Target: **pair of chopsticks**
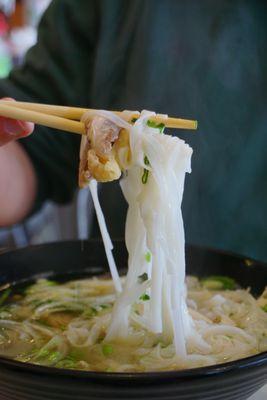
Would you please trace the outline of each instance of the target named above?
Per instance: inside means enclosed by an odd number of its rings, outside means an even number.
[[[79,134],[86,134],[84,123],[79,121],[85,112],[94,110],[84,108],[70,107],[54,105],[50,105],[35,103],[19,102],[4,100],[0,100],[0,116],[31,122],[48,127]],[[163,123],[168,128],[190,129],[194,130],[197,129],[197,121],[170,117],[166,118],[160,115],[156,115],[148,119],[158,124]],[[132,114],[130,118],[138,118],[139,114]],[[122,112],[114,111],[118,116],[122,116]]]

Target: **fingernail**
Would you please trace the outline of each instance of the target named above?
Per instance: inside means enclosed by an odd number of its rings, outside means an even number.
[[[8,135],[18,136],[24,133],[24,128],[20,123],[19,121],[7,119],[8,120],[5,120],[3,126],[5,133],[10,134]]]

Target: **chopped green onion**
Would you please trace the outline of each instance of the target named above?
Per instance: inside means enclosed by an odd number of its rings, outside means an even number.
[[[51,352],[51,353],[48,358],[48,361],[52,363],[56,362],[61,357],[61,353],[58,351],[55,351]]]
[[[91,307],[90,313],[92,313],[90,314],[94,316],[97,315],[97,309],[95,307]]]
[[[46,283],[47,286],[53,286],[58,285],[58,283],[54,281],[50,280],[47,280]]]
[[[265,311],[267,314],[267,303],[262,307],[263,311]]]
[[[113,352],[113,346],[109,344],[104,344],[102,347],[102,351],[104,356],[107,356],[112,354]]]
[[[144,161],[145,165],[150,165],[149,161],[146,155],[144,158]]]
[[[150,300],[150,296],[147,294],[145,293],[143,294],[138,298],[143,301],[147,301]]]
[[[156,122],[149,120],[147,122],[147,126],[150,126],[148,127],[159,129],[160,133],[163,133],[165,127],[166,126],[162,123],[157,124]]]
[[[51,351],[47,349],[41,349],[38,353],[37,351],[36,358],[38,359],[42,359],[47,361],[51,363],[55,363],[59,361],[62,355],[61,354],[59,351]]]
[[[9,297],[11,293],[11,289],[9,288],[7,288],[7,289],[3,291],[3,292],[0,296],[0,306],[2,306],[8,298]]]
[[[68,357],[66,357],[66,358],[58,362],[56,365],[57,368],[74,369],[76,368],[76,362],[70,358]]]
[[[143,274],[138,276],[138,282],[141,283],[142,283],[148,280],[148,275],[147,273],[143,273]]]
[[[151,261],[151,253],[149,251],[145,254],[145,258],[148,263]]]
[[[215,290],[231,290],[235,289],[236,285],[236,284],[235,280],[229,277],[223,276],[210,276],[210,277],[203,279],[201,282],[204,287],[208,289]]]
[[[92,307],[87,310],[83,312],[83,316],[87,318],[89,318],[93,317],[97,315],[97,309],[94,307]]]
[[[60,325],[59,328],[61,331],[65,331],[67,328],[68,327],[64,325]]]
[[[159,123],[149,120],[147,122],[147,126],[151,127],[152,128],[159,129],[159,132],[162,133],[164,132],[165,126],[163,123]],[[138,118],[134,117],[131,119],[131,123],[135,123],[136,122]]]
[[[50,352],[48,349],[42,349],[36,354],[36,358],[47,358],[49,356]]]
[[[150,172],[146,169],[145,168],[142,176],[142,183],[145,184],[147,183],[149,173]]]
[[[159,344],[161,348],[165,348],[169,345],[167,344],[161,340],[159,340],[158,344]]]
[[[74,349],[70,351],[67,357],[67,358],[72,360],[75,361],[79,361],[83,359],[84,355],[82,350],[76,349]]]
[[[104,304],[100,305],[100,307],[101,309],[105,309],[110,308],[110,305],[108,304]]]
[[[142,183],[145,184],[147,183],[149,172],[145,167],[144,170],[142,177]],[[146,155],[144,158],[144,164],[146,165],[150,165],[149,161]]]
[[[35,308],[42,306],[42,305],[51,304],[55,301],[51,299],[44,299],[46,300],[40,299],[33,299],[29,304]]]

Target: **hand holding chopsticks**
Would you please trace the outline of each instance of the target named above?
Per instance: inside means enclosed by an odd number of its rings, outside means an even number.
[[[85,130],[84,123],[80,122],[82,115],[91,109],[82,108],[61,106],[22,102],[13,102],[4,100],[0,100],[0,116],[26,121],[33,122],[37,124],[69,132],[80,134],[86,134]],[[157,124],[162,123],[168,128],[189,129],[193,130],[197,129],[197,121],[170,117],[165,118],[160,115],[153,116],[149,119]],[[138,114],[132,114],[131,119],[140,117]],[[122,112],[114,111],[117,115],[122,116]]]

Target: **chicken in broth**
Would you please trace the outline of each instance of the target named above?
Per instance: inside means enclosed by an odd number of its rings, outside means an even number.
[[[19,361],[62,368],[92,371],[119,372],[140,372],[169,370],[205,366],[241,358],[267,350],[267,291],[257,300],[246,290],[237,289],[234,280],[224,277],[213,277],[202,280],[192,277],[187,277],[187,302],[188,308],[197,328],[197,333],[203,337],[202,348],[192,339],[187,342],[188,357],[184,359],[177,357],[173,342],[163,335],[150,333],[140,322],[146,306],[150,299],[143,294],[131,307],[129,334],[126,339],[107,340],[106,335],[111,319],[114,302],[116,297],[112,280],[95,278],[70,281],[66,283],[59,283],[48,280],[40,280],[29,286],[20,294],[13,293],[8,289],[2,293],[0,312],[0,354]],[[140,281],[147,277],[143,276]]]

